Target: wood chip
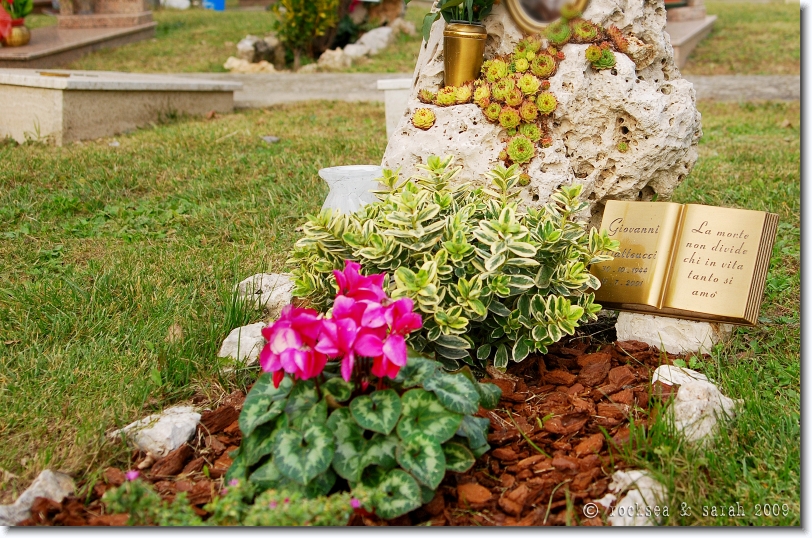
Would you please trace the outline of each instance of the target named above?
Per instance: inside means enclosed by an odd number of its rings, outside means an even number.
[[[626,386],[635,382],[636,378],[635,374],[629,366],[620,366],[610,370],[608,376],[609,382],[620,387]]]
[[[572,374],[565,370],[561,369],[557,369],[555,370],[549,371],[544,374],[544,381],[551,384],[569,386],[575,382],[577,376]]]
[[[200,425],[203,432],[210,434],[218,433],[222,431],[236,420],[238,421],[239,413],[235,407],[231,405],[226,405],[218,408],[212,411],[205,411],[201,414]]]
[[[599,452],[603,448],[604,442],[604,435],[601,433],[596,433],[586,438],[576,445],[574,450],[577,456],[581,457],[582,456]]]
[[[477,483],[469,483],[465,484],[457,485],[457,494],[458,500],[461,504],[465,503],[474,504],[482,504],[488,502],[492,496],[491,491]]]
[[[174,476],[183,470],[185,465],[194,455],[194,450],[187,444],[183,444],[163,458],[158,461],[152,466],[151,473],[152,477],[163,477]]]

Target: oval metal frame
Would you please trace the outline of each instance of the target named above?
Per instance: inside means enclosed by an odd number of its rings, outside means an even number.
[[[548,25],[555,21],[543,23],[536,20],[528,15],[520,4],[520,0],[505,0],[505,2],[508,12],[521,30],[527,34],[535,34],[542,33]],[[576,0],[572,3],[581,11],[585,10],[590,0]]]

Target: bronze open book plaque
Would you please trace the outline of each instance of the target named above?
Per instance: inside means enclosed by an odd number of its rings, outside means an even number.
[[[757,321],[778,220],[778,215],[764,212],[689,204],[608,201],[600,227],[620,243],[620,251],[613,261],[594,265],[591,272],[601,280],[601,287],[596,293],[596,301],[606,308],[698,320],[754,325]]]

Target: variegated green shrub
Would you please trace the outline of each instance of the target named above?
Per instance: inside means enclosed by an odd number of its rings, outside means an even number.
[[[611,259],[610,251],[617,249],[617,242],[594,230],[587,231],[586,223],[578,219],[588,204],[579,200],[581,186],[562,186],[542,209],[519,210],[519,169],[498,167],[491,174],[491,185],[484,189],[454,181],[461,168],[452,165],[453,158],[430,157],[419,175],[402,182],[398,173],[386,170],[381,181],[387,189],[377,193],[379,200],[350,215],[326,210],[309,218],[289,260],[296,283],[294,294],[321,311],[329,308],[336,293],[332,270],[343,268],[346,259],[358,261],[367,273],[395,272],[384,287],[392,298],[410,297],[423,315],[423,330],[410,336],[409,343],[417,349],[436,355],[447,369],[459,368],[461,361],[474,366],[492,360],[496,368],[505,368],[510,360],[521,361],[532,352],[546,352],[548,346],[573,331],[583,320],[594,319],[601,306],[595,304],[593,291],[601,283],[589,272],[588,265]]]
[[[387,519],[406,513],[430,501],[447,471],[464,472],[474,464],[476,458],[488,450],[487,435],[490,420],[474,416],[480,407],[495,408],[502,393],[496,385],[478,383],[468,370],[452,374],[441,372],[435,361],[412,354],[395,379],[385,388],[359,390],[357,385],[346,382],[336,373],[326,372],[318,386],[313,379],[293,381],[287,376],[275,389],[271,373],[265,373],[256,382],[247,396],[238,421],[244,438],[240,448],[231,454],[233,461],[226,480],[250,481],[258,490],[277,489],[299,492],[313,498],[333,492],[338,476],[347,481],[355,497],[363,500],[364,507]]]

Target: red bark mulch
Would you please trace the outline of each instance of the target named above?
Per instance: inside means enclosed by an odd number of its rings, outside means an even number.
[[[649,416],[651,397],[667,397],[673,389],[660,384],[652,389],[650,382],[652,371],[662,363],[670,364],[677,356],[661,354],[657,349],[633,340],[598,347],[575,339],[551,347],[548,354],[512,365],[504,379],[486,379],[502,388],[502,398],[495,411],[480,409],[479,416],[490,418],[492,429],[488,439],[492,447],[467,473],[448,473],[431,503],[389,522],[373,516],[353,515],[349,525],[430,525],[523,526],[576,524],[602,525],[602,518],[586,519],[582,514],[583,505],[605,496],[613,471],[624,468],[621,447],[630,440],[630,419],[643,427],[656,417]],[[141,479],[148,481],[163,498],[172,501],[177,493],[185,492],[198,515],[208,515],[202,508],[222,488],[222,478],[232,462],[227,453],[239,447],[241,436],[237,419],[246,395],[239,390],[226,398],[215,410],[203,412],[195,438],[141,472]],[[100,498],[108,488],[119,486],[125,480],[123,470],[109,467],[92,489],[87,502],[72,495],[59,504],[39,497],[32,508],[32,516],[21,525],[126,525],[127,515],[106,514]],[[145,461],[146,455],[137,451],[132,458],[133,469]]]

